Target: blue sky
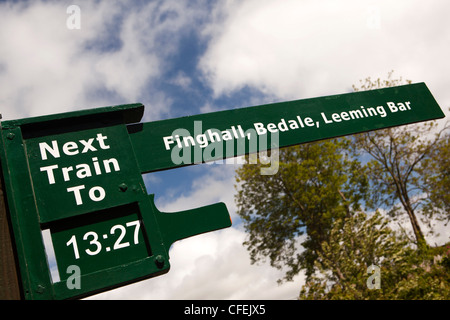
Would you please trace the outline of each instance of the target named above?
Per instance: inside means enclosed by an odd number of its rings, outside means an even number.
[[[4,1],[0,3],[0,110],[5,120],[119,104],[142,102],[146,107],[144,122],[274,102],[350,92],[352,85],[367,77],[385,78],[392,69],[395,75],[417,82],[425,82],[447,115],[450,102],[448,75],[450,71],[450,22],[447,16],[450,11],[450,2],[443,0],[420,1],[416,0],[343,0],[295,0],[149,1]],[[171,271],[166,275],[105,293],[93,298],[112,299],[235,299],[292,299],[297,295],[304,278],[301,274],[291,282],[278,286],[276,282],[283,273],[265,264],[252,266],[242,242],[245,234],[237,218],[234,200],[234,171],[237,165],[202,165],[145,175],[148,193],[156,193],[156,205],[162,211],[178,211],[221,201],[225,202],[236,224],[233,228],[184,240],[175,244],[171,252]],[[80,7],[80,29],[68,29],[66,8],[73,4]],[[437,241],[448,240],[449,232],[444,229]]]

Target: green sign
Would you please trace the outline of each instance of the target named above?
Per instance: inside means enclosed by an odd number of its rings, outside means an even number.
[[[443,112],[424,83],[415,84],[382,89],[343,94],[243,108],[134,125],[129,127],[130,137],[135,150],[140,150],[136,154],[140,168],[145,172],[168,169],[180,166],[210,161],[242,155],[276,147],[282,147],[324,139],[445,117]],[[279,141],[272,141],[274,137]]]
[[[1,135],[1,163],[5,184],[9,212],[14,234],[23,287],[23,296],[27,299],[63,299],[81,297],[143,279],[163,274],[169,271],[169,248],[175,241],[201,233],[228,227],[232,224],[226,206],[221,203],[175,213],[162,213],[155,207],[153,194],[148,194],[142,177],[143,173],[223,159],[290,145],[445,117],[424,83],[412,85],[258,106],[140,124],[144,109],[142,104],[123,105],[54,115],[2,122]],[[60,281],[52,280],[43,234],[47,229],[52,240]]]
[[[88,274],[140,260],[152,255],[151,249],[144,237],[144,231],[138,207],[134,205],[129,205],[114,208],[106,211],[93,212],[87,217],[64,223],[56,224],[51,230],[55,253],[58,258],[58,269],[61,280],[67,280],[70,276],[66,271],[69,266],[77,265],[84,273]]]
[[[80,214],[88,208],[92,210],[99,210],[131,202],[129,197],[137,197],[139,193],[127,192],[126,188],[140,188],[141,174],[135,160],[133,151],[125,125],[113,125],[72,132],[65,132],[55,135],[32,138],[26,140],[26,149],[29,161],[31,175],[35,192],[40,221],[44,223]],[[64,213],[59,209],[64,205]]]
[[[126,124],[140,121],[145,107],[140,104],[130,104],[55,115],[3,122],[1,131],[3,148],[2,165],[10,214],[16,243],[25,299],[61,299],[81,297],[139,280],[163,274],[169,271],[169,249],[173,242],[193,235],[228,227],[231,223],[228,211],[223,203],[175,213],[162,213],[155,207],[153,194],[148,195],[142,176],[142,172],[137,163]],[[60,281],[53,281],[43,238],[43,230],[48,230],[52,241]]]

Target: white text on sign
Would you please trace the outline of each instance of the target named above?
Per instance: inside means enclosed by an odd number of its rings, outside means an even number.
[[[83,179],[108,173],[120,171],[120,166],[118,160],[114,158],[99,160],[98,157],[92,157],[89,162],[81,163],[75,165],[65,166],[61,166],[54,164],[40,167],[40,171],[45,173],[50,185],[55,184],[62,181],[67,182],[78,179]],[[57,159],[64,155],[70,157],[91,152],[110,149],[110,145],[105,141],[109,138],[99,132],[96,136],[88,139],[81,139],[77,141],[68,141],[61,146],[57,140],[52,140],[50,143],[44,142],[39,143],[39,148],[42,161],[43,160]],[[82,205],[85,193],[94,202],[102,201],[106,195],[104,188],[100,186],[95,186],[87,190],[85,184],[72,186],[67,188],[67,192],[73,194],[76,205]]]

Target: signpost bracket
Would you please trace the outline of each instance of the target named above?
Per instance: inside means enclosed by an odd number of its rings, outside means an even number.
[[[124,124],[138,123],[142,119],[144,111],[144,105],[140,103],[135,103],[131,104],[128,104],[113,106],[102,107],[91,109],[55,114],[21,119],[4,121],[1,123],[2,127],[2,130],[18,127],[30,127],[28,126],[37,127],[47,127],[50,125],[54,125],[58,123],[74,124],[78,127],[87,119],[91,120],[94,122],[100,123],[106,119],[114,117],[120,120]]]
[[[168,250],[174,242],[193,236],[208,232],[230,227],[232,223],[226,205],[222,202],[193,209],[177,212],[168,213],[159,211],[154,204],[154,194],[150,194],[149,199],[156,214],[155,215],[159,225],[164,245]]]

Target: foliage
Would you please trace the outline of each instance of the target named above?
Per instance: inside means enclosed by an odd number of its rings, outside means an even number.
[[[322,243],[323,250],[316,261],[317,273],[308,280],[301,290],[299,298],[304,299],[426,299],[450,299],[450,277],[448,261],[450,254],[449,250],[441,256],[429,252],[425,254],[408,246],[406,241],[394,233],[388,226],[388,221],[377,212],[369,217],[362,213],[358,213],[336,223],[331,231],[330,241]],[[369,287],[366,281],[371,280],[367,269],[372,265],[379,267],[380,284],[378,289]]]
[[[376,209],[383,207],[387,209],[392,217],[396,217],[402,214],[406,213],[410,221],[415,238],[415,243],[420,249],[425,249],[427,245],[418,215],[419,214],[425,218],[441,217],[446,214],[436,206],[434,200],[429,197],[430,192],[436,195],[442,194],[442,189],[447,181],[436,178],[432,179],[433,173],[437,178],[436,171],[432,172],[432,164],[441,169],[446,164],[448,169],[448,162],[442,163],[438,147],[444,140],[448,127],[439,128],[435,120],[423,123],[403,126],[358,134],[354,136],[354,150],[370,155],[371,159],[367,164],[367,171],[371,186],[370,200],[367,204],[369,208]],[[373,81],[368,77],[361,85],[361,89],[366,90],[395,86],[403,84],[402,78],[392,79],[392,71],[384,81],[379,80]],[[353,85],[354,91],[360,91],[357,87]],[[408,79],[406,83],[412,83]]]
[[[439,219],[448,223],[450,219],[450,138],[448,125],[438,125],[432,121],[425,123],[375,131],[349,137],[311,143],[279,150],[279,169],[276,175],[260,175],[261,165],[245,164],[237,172],[238,192],[236,199],[239,214],[243,220],[248,237],[244,244],[248,249],[253,263],[268,259],[273,267],[286,269],[284,280],[292,280],[299,272],[304,271],[307,277],[299,297],[303,299],[450,299],[450,247],[431,247],[427,244],[422,227],[423,219]],[[393,79],[391,72],[386,80],[366,78],[355,91],[372,89],[403,84],[403,79]],[[409,219],[414,235],[413,241],[404,234],[395,233],[389,226],[395,219],[406,214]],[[370,276],[367,268],[372,265],[379,267],[381,283],[380,289],[369,289],[367,280]]]
[[[425,179],[422,189],[428,196],[427,211],[438,210],[442,213],[443,220],[447,219],[447,224],[450,220],[450,135],[446,134],[446,138],[440,140],[432,151],[432,154],[429,158],[422,162],[419,168],[421,176]]]
[[[309,275],[313,270],[314,263],[322,241],[327,240],[334,220],[348,214],[350,210],[359,208],[361,199],[367,185],[358,162],[343,151],[349,148],[349,139],[337,139],[302,145],[279,150],[279,169],[276,175],[259,175],[261,165],[245,164],[237,172],[237,180],[240,184],[237,197],[238,213],[242,218],[249,237],[245,244],[248,248],[253,262],[269,258],[272,266],[279,268],[283,266],[289,267],[285,277],[288,281],[304,267]],[[298,244],[299,238],[304,251],[298,253]],[[302,236],[306,232],[307,236]]]

